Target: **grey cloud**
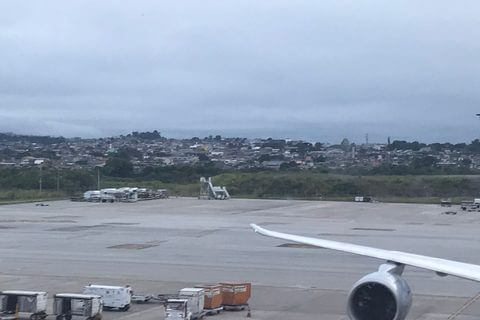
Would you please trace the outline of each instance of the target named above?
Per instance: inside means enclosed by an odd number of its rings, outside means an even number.
[[[286,1],[282,0],[252,1],[100,1],[31,1],[5,0],[0,3],[0,126],[2,131],[73,136],[96,136],[126,133],[131,130],[157,130],[179,136],[219,133],[226,135],[273,136],[337,141],[344,136],[359,140],[369,131],[374,140],[385,141],[387,136],[426,140],[469,140],[478,136],[476,114],[479,103],[480,67],[478,61],[480,28],[479,5],[476,1],[455,2],[441,0],[413,1]]]

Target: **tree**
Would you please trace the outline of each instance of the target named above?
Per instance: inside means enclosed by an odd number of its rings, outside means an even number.
[[[287,170],[294,169],[298,168],[298,166],[296,162],[295,161],[291,161],[289,162],[285,162],[280,165],[280,170]]]
[[[436,165],[438,161],[435,157],[431,156],[425,156],[427,157],[415,158],[412,162],[412,166],[416,169],[430,168]]]
[[[341,143],[341,149],[345,151],[350,151],[351,147],[351,145],[348,139],[346,138],[344,138]]]
[[[327,160],[325,156],[321,155],[320,156],[313,158],[313,161],[316,163],[323,163],[327,161],[325,160]]]
[[[104,171],[106,175],[117,177],[130,177],[133,173],[133,166],[131,162],[127,159],[116,157],[112,157],[108,159],[104,168]]]
[[[115,157],[130,160],[128,159],[135,158],[141,159],[143,156],[142,152],[141,152],[134,148],[130,147],[123,147],[116,153]]]
[[[468,158],[464,158],[463,160],[462,158],[461,164],[464,166],[468,167],[472,164],[472,160]]]

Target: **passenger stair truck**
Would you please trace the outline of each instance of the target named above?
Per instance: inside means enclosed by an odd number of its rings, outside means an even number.
[[[188,309],[188,299],[169,299],[166,301],[165,308],[165,319],[168,320],[191,320],[192,315],[190,311]]]
[[[230,196],[226,188],[226,187],[217,186],[213,186],[211,178],[206,179],[205,177],[201,177],[200,180],[200,194],[199,199],[206,199],[225,200],[230,198]]]
[[[26,318],[33,320],[38,320],[45,319],[47,316],[46,310],[47,306],[47,292],[19,291],[0,291],[0,304],[1,308],[0,319],[18,319],[17,314],[23,318],[28,317]]]
[[[203,318],[206,313],[204,312],[205,294],[204,289],[200,288],[185,288],[179,291],[179,298],[187,300],[188,302],[187,306],[188,310],[191,314],[191,319],[198,319]]]
[[[105,309],[117,309],[123,311],[127,311],[130,309],[132,294],[132,288],[129,286],[116,286],[94,285],[89,285],[84,288],[84,294],[91,295],[97,295],[102,297],[103,301],[103,305]]]
[[[56,320],[71,320],[73,316],[82,317],[86,320],[102,320],[103,301],[101,296],[95,295],[72,294],[66,293],[61,293],[59,294],[55,294],[54,299],[53,310]]]

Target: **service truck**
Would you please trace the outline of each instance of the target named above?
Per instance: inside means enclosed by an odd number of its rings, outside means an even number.
[[[101,296],[103,300],[103,304],[105,309],[117,309],[123,311],[127,311],[130,309],[132,293],[132,288],[129,286],[117,286],[95,285],[89,285],[84,288],[84,294],[91,295],[96,295]]]
[[[192,319],[192,315],[190,311],[188,309],[188,299],[168,299],[165,304],[165,319],[168,320],[190,320]]]

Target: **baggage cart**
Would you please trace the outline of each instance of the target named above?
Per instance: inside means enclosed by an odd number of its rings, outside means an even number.
[[[27,316],[32,320],[41,320],[47,317],[46,309],[47,307],[47,292],[21,291],[0,291],[0,305],[1,307],[0,311],[3,319],[8,319],[10,315],[14,315],[18,314],[23,317]]]
[[[221,285],[217,284],[203,284],[201,285],[196,285],[195,288],[200,288],[204,290],[204,309],[209,310],[215,310],[221,307],[223,303],[223,289]]]
[[[223,306],[246,306],[251,296],[251,283],[227,282],[221,284],[223,288]]]
[[[54,294],[54,299],[53,310],[56,320],[71,320],[73,316],[83,317],[86,320],[101,320],[102,318],[103,302],[101,296],[93,295],[74,294],[66,293]]]

